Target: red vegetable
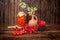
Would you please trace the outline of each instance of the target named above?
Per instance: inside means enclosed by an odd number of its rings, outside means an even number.
[[[39,26],[45,26],[46,25],[44,20],[40,20],[39,22]]]
[[[16,32],[11,33],[15,36],[17,35]]]
[[[31,33],[35,33],[36,32],[36,28],[34,27],[29,26],[25,27],[26,32]]]
[[[18,35],[21,33],[17,32],[17,36]]]

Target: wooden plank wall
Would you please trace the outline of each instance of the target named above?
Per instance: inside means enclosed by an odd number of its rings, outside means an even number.
[[[17,20],[16,22],[17,19],[16,19],[18,11],[18,1],[16,0],[9,0],[8,7],[9,5],[9,14],[8,12],[9,18],[8,17],[9,21],[9,25],[16,25]]]
[[[27,3],[29,6],[37,7],[38,10],[36,11],[36,14],[38,17],[39,20],[42,19],[46,20],[47,24],[58,24],[58,17],[57,17],[58,16],[58,12],[60,11],[58,9],[59,6],[58,6],[58,3],[57,0],[23,0],[25,3]],[[3,10],[1,9],[1,12],[3,12],[3,13],[0,13],[1,16],[0,16],[0,19],[1,21],[0,21],[0,24],[4,24],[4,25],[16,25],[17,24],[17,14],[19,10],[19,7],[18,7],[18,0],[4,0],[3,4],[4,3],[4,7],[3,7],[4,9]],[[3,11],[4,10],[4,11]]]
[[[4,3],[4,7],[3,8],[4,8],[4,11],[1,9],[1,13],[2,11],[5,12],[0,14],[1,16],[0,17],[1,17],[1,20],[0,23],[1,25],[16,25],[17,24],[17,21],[16,21],[17,19],[16,19],[17,16],[16,16],[18,12],[18,0],[4,0],[3,4]],[[0,8],[2,8],[0,7]],[[2,1],[1,1],[2,2]]]
[[[3,24],[3,19],[2,21],[3,17],[3,13],[4,9],[3,11],[4,7],[4,4],[2,0],[0,0],[0,24]]]

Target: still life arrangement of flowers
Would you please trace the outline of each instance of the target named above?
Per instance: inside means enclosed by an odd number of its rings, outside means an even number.
[[[40,25],[45,26],[45,22],[44,19],[41,23],[40,20],[38,24],[38,19],[36,15],[35,16],[35,11],[38,9],[35,7],[30,6],[32,7],[30,7],[24,2],[21,0],[19,0],[19,6],[22,8],[27,10],[29,15],[31,16],[31,20],[29,20],[28,24],[25,24],[26,18],[26,14],[23,12],[19,12],[17,16],[17,21],[18,25],[22,28],[15,27],[17,28],[13,28],[18,32],[14,32],[11,34],[16,35],[21,35],[27,33],[36,33],[37,31],[37,27],[36,29],[37,23],[40,27]],[[35,18],[35,19],[34,20],[34,18]]]

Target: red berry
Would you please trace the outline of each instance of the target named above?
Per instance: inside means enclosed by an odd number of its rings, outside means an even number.
[[[32,33],[32,31],[29,32]]]
[[[16,36],[16,32],[11,33],[15,36]]]
[[[19,35],[19,32],[17,32],[17,35]]]
[[[21,32],[18,34],[22,35],[24,33]]]
[[[45,26],[46,25],[44,20],[40,20],[39,22],[39,26]]]

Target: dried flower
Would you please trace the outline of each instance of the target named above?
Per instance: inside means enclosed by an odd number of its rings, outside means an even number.
[[[35,11],[38,9],[35,7],[31,7],[33,6],[29,7],[25,2],[22,2],[22,0],[20,0],[19,6],[24,9],[27,9],[29,15],[35,14]]]

